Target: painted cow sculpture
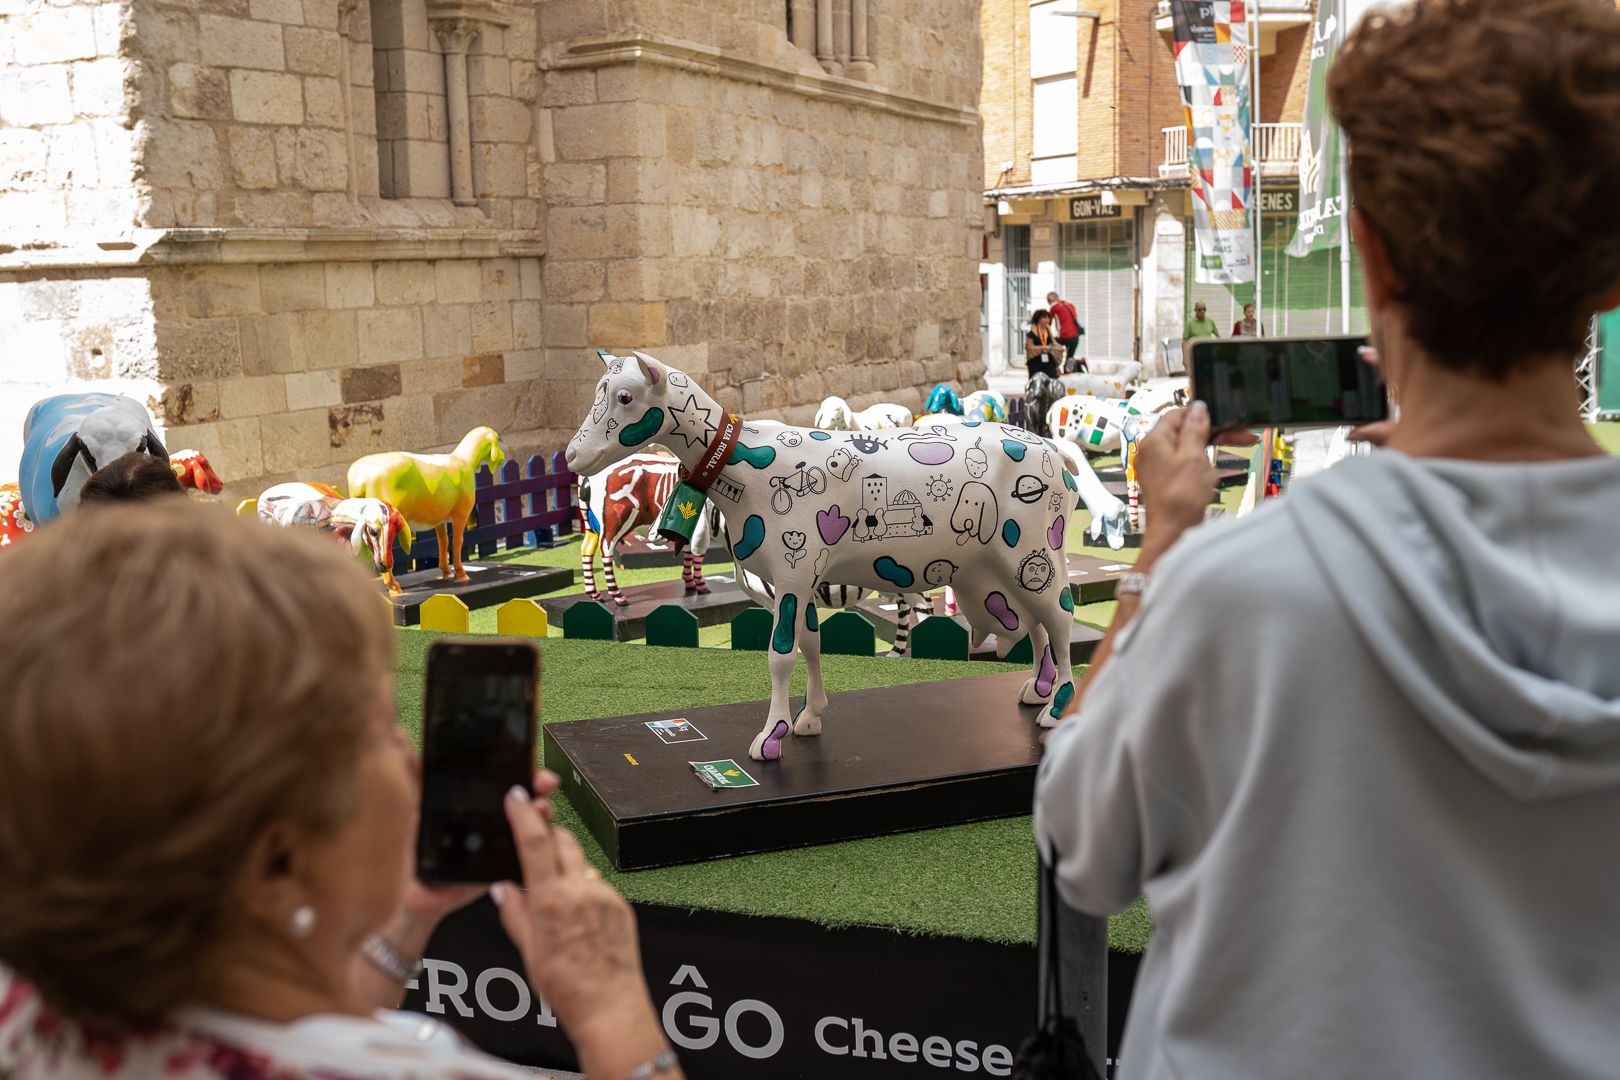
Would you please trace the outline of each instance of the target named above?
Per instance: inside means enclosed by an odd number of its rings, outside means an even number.
[[[579,507],[582,537],[581,562],[587,597],[597,600],[604,598],[596,587],[594,566],[596,553],[600,552],[608,591],[607,596],[618,607],[630,604],[617,584],[615,559],[619,545],[631,534],[643,529],[650,530],[649,540],[658,541],[655,525],[679,479],[680,461],[666,454],[636,454],[582,480]],[[711,541],[713,506],[704,509],[690,544],[682,551],[682,579],[687,595],[706,594],[710,591],[703,577],[703,559]]]
[[[737,420],[741,435],[707,490],[723,515],[738,568],[751,570],[774,589],[774,627],[769,655],[772,692],[767,716],[749,751],[757,761],[780,758],[788,734],[818,735],[829,703],[821,674],[816,593],[822,581],[892,593],[954,586],[975,640],[995,635],[1002,656],[1026,633],[1033,640],[1034,670],[1017,695],[1022,703],[1036,705],[1042,725],[1055,725],[1075,693],[1068,652],[1073,620],[1064,544],[1069,512],[1076,506],[1074,482],[1052,445],[1022,429],[972,421],[934,431],[844,433],[789,427],[765,428]],[[664,443],[695,473],[734,423],[723,408],[687,375],[639,352],[631,358],[610,357],[585,421],[566,449],[567,466],[577,473],[590,473],[652,441]],[[789,680],[800,651],[808,668],[807,699],[796,716],[790,711]]]
[[[406,554],[414,544],[411,529],[399,511],[377,498],[345,498],[334,489],[324,484],[289,482],[268,487],[256,500],[246,500],[237,507],[238,514],[256,513],[261,521],[281,527],[309,527],[328,533],[348,545],[355,554],[368,552],[374,569],[383,579],[390,593],[402,592],[393,574],[393,550],[396,540]]]
[[[474,509],[476,472],[486,464],[496,474],[506,458],[495,429],[482,425],[469,431],[450,454],[425,455],[403,452],[376,453],[362,457],[351,465],[346,476],[351,498],[374,497],[397,509],[415,529],[434,529],[437,537],[441,580],[470,581],[462,563],[465,529]]]
[[[891,403],[879,403],[860,411],[853,410],[843,397],[832,396],[825,399],[818,408],[815,419],[815,427],[827,430],[860,431],[884,430],[909,426],[913,421],[912,413],[904,406]]]
[[[130,452],[146,453],[166,462],[170,459],[146,408],[128,396],[105,393],[75,393],[50,396],[34,404],[25,418],[19,480],[22,497],[35,524],[45,524],[77,504],[79,491],[95,470]]]

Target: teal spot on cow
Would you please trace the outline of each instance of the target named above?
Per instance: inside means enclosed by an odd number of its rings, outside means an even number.
[[[1066,611],[1072,613],[1074,609],[1074,601],[1072,593],[1065,587],[1060,596],[1059,600],[1061,608]]]
[[[874,561],[874,571],[878,577],[893,584],[902,589],[908,589],[915,583],[915,576],[912,571],[889,556],[882,556]]]
[[[1010,459],[1015,462],[1021,462],[1026,455],[1027,447],[1020,441],[1005,438],[1002,442],[1003,450]]]
[[[806,629],[811,632],[817,632],[819,629],[819,618],[817,606],[812,603],[806,605],[805,614],[805,621]]]
[[[651,407],[639,420],[622,428],[618,437],[621,444],[630,447],[638,446],[650,440],[658,434],[664,425],[665,415],[660,407]]]
[[[962,422],[961,426],[971,428],[975,428],[981,425],[981,421],[975,420]]]
[[[1001,533],[1004,543],[1010,548],[1016,547],[1021,537],[1021,528],[1015,520],[1009,519],[1003,524]]]
[[[810,438],[817,441],[828,441],[831,437],[830,433],[818,430],[814,430],[809,433]]]
[[[1075,688],[1072,681],[1066,681],[1058,690],[1053,699],[1050,711],[1051,718],[1061,719],[1067,706],[1074,696]]]
[[[797,596],[792,593],[784,593],[780,599],[777,624],[772,640],[772,647],[778,654],[789,654],[793,652],[795,640],[794,622],[797,612]]]
[[[765,469],[774,462],[776,455],[775,448],[770,446],[756,447],[748,447],[739,442],[735,447],[729,460],[729,464],[745,463],[756,469]]]
[[[766,530],[762,517],[756,514],[748,517],[744,524],[740,540],[734,545],[733,552],[736,559],[740,561],[747,559],[759,549],[766,536]]]
[[[1066,467],[1062,472],[1062,478],[1065,485],[1071,492],[1077,491],[1077,485],[1075,480]]]

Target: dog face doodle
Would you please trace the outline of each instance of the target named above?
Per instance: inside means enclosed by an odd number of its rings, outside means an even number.
[[[964,456],[964,464],[970,476],[976,480],[981,479],[985,474],[988,468],[988,457],[980,445],[980,440],[975,440],[973,446],[968,449]]]
[[[790,448],[799,446],[802,442],[802,437],[798,432],[792,431],[785,431],[777,434],[777,441],[783,445]]]
[[[861,501],[852,531],[853,538],[858,542],[884,538],[919,537],[931,535],[933,528],[931,520],[924,511],[921,502],[913,492],[902,490],[890,498],[887,477],[871,474],[861,479]]]
[[[963,485],[950,519],[951,528],[957,535],[957,544],[961,546],[976,538],[981,544],[988,544],[995,537],[1000,518],[995,493],[986,485],[973,480]]]
[[[854,446],[859,453],[866,455],[872,455],[887,447],[887,441],[864,435],[851,435],[848,440],[850,445]]]
[[[854,472],[861,464],[863,459],[852,454],[847,448],[839,447],[828,458],[826,464],[826,471],[841,482],[849,482]]]
[[[1019,565],[1018,578],[1021,587],[1028,591],[1038,593],[1043,591],[1051,585],[1056,573],[1053,562],[1045,551],[1037,550],[1025,557]]]
[[[950,585],[958,567],[948,559],[936,559],[926,565],[923,572],[923,579],[925,583],[932,587],[938,588]]]

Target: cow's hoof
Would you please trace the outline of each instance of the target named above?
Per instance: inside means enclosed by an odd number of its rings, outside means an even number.
[[[1032,675],[1024,684],[1019,694],[1019,701],[1026,705],[1042,705],[1050,700],[1050,693],[1043,695],[1037,691],[1037,679]]]
[[[630,603],[628,599],[622,596],[614,596],[612,598],[615,605],[622,608],[628,607]]]
[[[819,715],[804,711],[794,720],[793,727],[794,734],[800,736],[815,736],[820,734],[822,730],[822,721]]]
[[[789,724],[784,720],[779,720],[767,730],[757,735],[750,749],[750,758],[759,761],[780,760],[782,753],[782,742],[789,732]]]

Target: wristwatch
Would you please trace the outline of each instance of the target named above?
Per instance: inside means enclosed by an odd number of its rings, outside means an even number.
[[[1132,570],[1122,574],[1117,580],[1115,593],[1116,598],[1132,595],[1140,595],[1144,594],[1151,578],[1149,573]]]

